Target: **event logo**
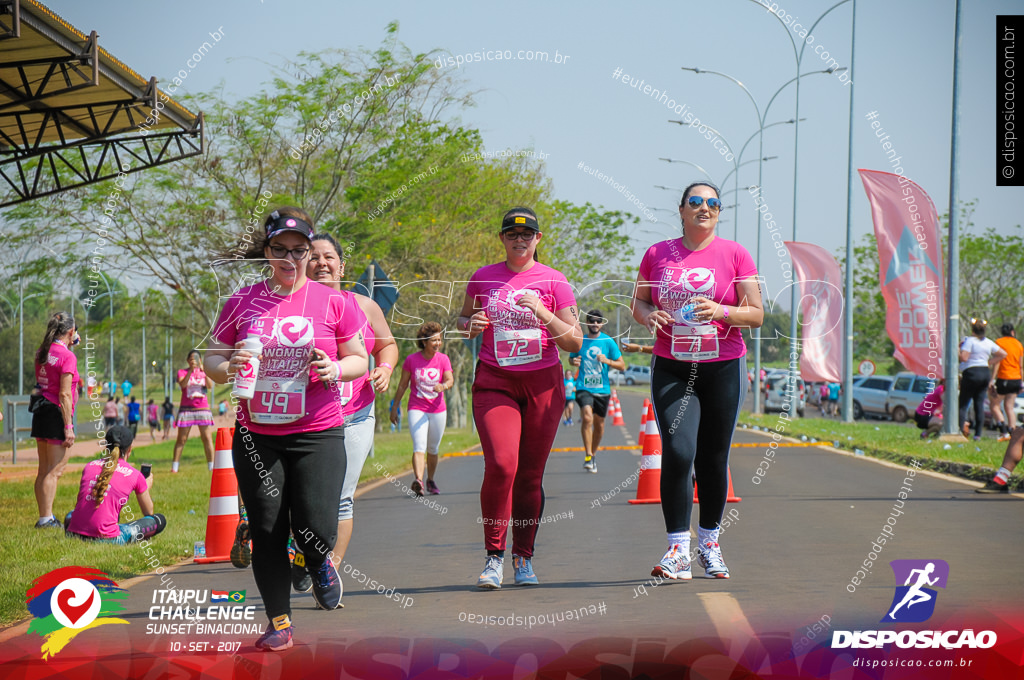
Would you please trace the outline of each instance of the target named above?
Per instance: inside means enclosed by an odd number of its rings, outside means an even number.
[[[710,269],[701,267],[686,270],[680,281],[684,289],[688,292],[696,294],[709,294],[709,291],[713,291],[715,280],[714,274]]]
[[[888,612],[880,622],[900,622],[905,623],[926,621],[933,615],[938,591],[925,586],[945,588],[949,573],[949,566],[947,562],[938,559],[922,560],[905,559],[890,561],[897,584],[894,596]]]
[[[27,608],[34,618],[27,631],[46,638],[41,648],[43,660],[58,654],[78,633],[106,624],[128,624],[127,620],[110,617],[113,613],[124,609],[123,601],[128,595],[127,591],[119,587],[106,573],[92,567],[70,566],[54,570],[35,579],[26,593]]]
[[[530,312],[529,308],[518,304],[516,300],[522,296],[527,295],[533,295],[534,297],[541,298],[541,292],[533,289],[519,289],[515,290],[512,290],[507,293],[507,303],[510,308],[516,311],[523,312]]]
[[[313,339],[314,331],[312,323],[306,318],[299,316],[289,316],[278,321],[276,335],[282,345],[289,347],[298,347],[308,345]]]

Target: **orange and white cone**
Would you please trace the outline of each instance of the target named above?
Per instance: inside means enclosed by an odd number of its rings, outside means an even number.
[[[614,404],[614,413],[612,425],[615,426],[625,426],[621,404],[618,399],[617,395],[613,392],[610,402]]]
[[[218,428],[215,445],[215,456],[211,482],[211,487],[205,543],[206,556],[193,559],[195,563],[209,563],[229,561],[236,526],[239,520],[238,495],[238,487],[232,460],[232,441],[234,428]]]
[[[731,471],[727,466],[728,485],[727,502],[732,503],[741,501],[742,499],[735,494],[731,477]],[[697,486],[695,481],[694,486],[694,491],[693,502],[698,503],[699,502]]]
[[[653,406],[649,404],[645,433],[636,498],[628,501],[631,504],[661,504],[660,491],[662,441],[653,410]]]
[[[639,434],[638,437],[638,443],[642,450],[646,432],[645,434],[648,410],[651,404],[650,400],[645,397],[642,409]]]

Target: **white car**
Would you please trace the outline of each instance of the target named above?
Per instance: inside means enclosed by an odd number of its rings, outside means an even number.
[[[623,374],[625,384],[630,385],[641,383],[645,383],[649,384],[651,381],[651,370],[650,366],[644,365],[627,366]]]

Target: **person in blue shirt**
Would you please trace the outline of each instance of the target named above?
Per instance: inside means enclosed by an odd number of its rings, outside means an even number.
[[[138,424],[141,418],[141,405],[137,402],[136,397],[132,396],[128,405],[128,426],[134,438],[137,434]]]
[[[125,399],[128,399],[133,385],[129,380],[125,379],[121,386],[122,392]]]
[[[841,384],[837,382],[828,383],[828,394],[827,415],[838,416],[839,406],[839,400],[841,392]]]
[[[607,321],[597,309],[588,311],[586,318],[587,331],[580,351],[569,354],[569,363],[579,368],[576,380],[576,402],[580,405],[581,419],[581,431],[585,455],[584,470],[593,473],[597,472],[595,455],[603,436],[605,419],[611,390],[608,374],[609,367],[625,371],[625,363],[617,343],[601,331]]]
[[[573,425],[572,417],[575,405],[575,379],[571,370],[566,369],[564,373],[565,401],[565,406],[563,410],[563,425]]]

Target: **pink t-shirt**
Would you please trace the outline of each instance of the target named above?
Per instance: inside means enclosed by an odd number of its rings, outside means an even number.
[[[132,492],[142,493],[148,490],[148,483],[141,473],[123,460],[118,460],[116,468],[110,479],[110,484],[101,504],[97,507],[95,500],[91,493],[96,481],[103,469],[104,461],[100,459],[89,462],[83,470],[77,502],[67,530],[85,536],[115,538],[120,536],[118,522],[121,509],[127,502]],[[141,512],[136,508],[135,517],[141,516]]]
[[[437,413],[446,411],[446,404],[443,392],[438,392],[433,388],[444,381],[444,371],[452,371],[450,360],[445,354],[438,352],[428,361],[420,351],[407,356],[403,364],[403,371],[409,371],[411,375],[410,392],[407,406],[408,410],[415,410],[428,413]]]
[[[479,358],[482,362],[511,371],[531,371],[559,364],[558,348],[550,334],[529,309],[516,305],[513,300],[528,292],[538,296],[548,310],[554,312],[576,305],[575,296],[564,275],[555,269],[536,262],[527,270],[519,273],[511,271],[504,261],[480,268],[472,276],[467,286],[467,295],[474,299],[477,307],[483,308],[491,324],[483,333]]]
[[[72,374],[72,410],[76,404],[78,395],[78,385],[82,382],[77,370],[77,358],[69,349],[59,342],[54,342],[50,347],[45,365],[36,365],[36,382],[42,387],[42,395],[49,401],[59,406],[59,398],[61,375],[67,373]]]
[[[352,381],[346,382],[341,384],[342,415],[348,415],[354,413],[364,408],[374,401],[376,395],[369,377],[369,370],[364,375]],[[342,290],[341,294],[347,297],[356,308],[363,321],[364,345],[369,356],[372,352],[375,342],[375,336],[368,319],[360,307],[355,293]]]
[[[758,275],[755,264],[746,249],[736,242],[716,237],[707,247],[699,251],[692,251],[683,246],[681,238],[656,243],[647,250],[640,264],[640,280],[650,282],[653,305],[677,317],[675,323],[658,331],[653,351],[655,355],[672,359],[690,361],[724,361],[746,356],[746,349],[741,330],[722,321],[688,323],[675,315],[695,296],[703,296],[720,304],[734,306],[740,302],[736,292],[736,282]]]
[[[189,375],[189,380],[182,392],[179,406],[183,409],[209,409],[209,404],[206,392],[207,388],[207,378],[205,373],[201,368],[193,369],[179,369],[177,372],[177,379],[180,383],[181,379],[187,374]]]
[[[365,320],[356,303],[329,287],[316,282],[308,281],[300,289],[287,296],[276,295],[264,281],[245,288],[228,299],[214,327],[213,338],[229,346],[250,335],[260,337],[263,346],[254,399],[241,401],[238,419],[241,425],[261,434],[287,435],[302,432],[316,432],[344,425],[340,405],[340,384],[322,382],[310,364],[314,348],[324,351],[331,360],[338,360],[338,344],[346,341],[362,330]]]
[[[155,403],[148,405],[147,410],[147,417],[149,421],[158,421],[159,419],[158,407]]]

